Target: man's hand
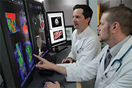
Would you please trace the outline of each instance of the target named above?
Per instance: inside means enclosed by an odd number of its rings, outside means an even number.
[[[62,64],[66,62],[72,63],[72,58],[68,57],[68,58],[62,60],[61,64],[62,62]]]
[[[66,68],[61,66],[57,66],[57,65],[52,63],[48,61],[43,58],[40,57],[40,56],[33,54],[34,56],[40,60],[36,66],[38,68],[41,70],[47,69],[52,70],[53,70],[66,76],[67,75]]]
[[[33,56],[34,56],[40,60],[38,63],[37,65],[36,63],[36,67],[40,69],[41,70],[48,69],[52,70],[55,65],[55,64],[52,63],[48,61],[43,58],[40,57],[40,56],[33,54]]]
[[[50,82],[46,82],[43,88],[60,88],[60,84],[56,81],[54,83]]]

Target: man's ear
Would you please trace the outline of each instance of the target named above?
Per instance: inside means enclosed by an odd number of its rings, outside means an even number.
[[[89,17],[86,19],[88,23],[89,23],[89,22],[91,18]]]
[[[118,22],[114,22],[112,26],[113,31],[111,32],[115,33],[119,31],[119,28],[120,24]]]

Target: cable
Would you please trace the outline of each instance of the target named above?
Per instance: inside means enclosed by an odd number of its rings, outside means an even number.
[[[120,0],[120,4],[122,4],[122,0]]]

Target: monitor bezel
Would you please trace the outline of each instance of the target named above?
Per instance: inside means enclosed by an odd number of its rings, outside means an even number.
[[[64,12],[65,11],[48,11],[50,12],[46,12],[46,16],[48,28],[47,27],[49,34],[50,45],[51,49],[59,46],[62,45],[66,44],[67,40],[66,32],[65,25]],[[51,14],[56,14],[60,13],[63,15],[61,16],[63,20],[62,24],[63,22],[63,25],[62,25],[64,29],[65,34],[64,35],[65,39],[61,41],[54,43],[51,42],[51,38],[50,29],[50,23],[48,19],[49,19],[48,15]],[[60,16],[59,14],[58,16]]]
[[[34,73],[35,69],[35,61],[33,64],[31,71],[29,72],[27,77],[26,78],[27,81],[22,85],[20,85],[24,82],[20,83],[20,81],[18,81],[19,79],[17,71],[17,68],[14,55],[14,52],[11,44],[10,35],[8,32],[8,30],[4,30],[4,29],[8,29],[8,26],[5,24],[7,24],[6,19],[4,13],[7,12],[3,9],[2,5],[3,6],[2,2],[3,3],[4,3],[8,4],[6,6],[10,7],[12,10],[14,8],[18,5],[16,5],[13,7],[11,8],[10,4],[11,4],[11,1],[1,1],[1,7],[2,7],[1,10],[1,14],[0,12],[1,18],[0,16],[1,20],[2,32],[3,34],[5,45],[7,53],[8,56],[6,56],[9,62],[10,68],[9,68],[6,70],[10,69],[13,77],[13,79],[8,79],[8,84],[10,81],[11,80],[13,80],[13,83],[12,81],[10,82],[14,84],[14,87],[23,88],[27,86]],[[31,33],[29,27],[29,23],[28,25],[28,32],[30,39],[29,39],[31,44],[33,53],[34,53],[33,42],[31,37]],[[26,14],[24,7],[23,5],[22,9],[23,9]],[[6,84],[7,87],[9,87],[11,86]],[[7,67],[2,67],[2,69],[4,69]],[[4,74],[4,76],[8,75],[9,74]],[[18,0],[22,2],[24,1],[22,0]],[[27,23],[28,21],[27,17],[26,15]],[[7,80],[7,79],[5,79],[5,83]],[[21,7],[18,6],[18,8],[21,8]],[[6,78],[5,76],[4,78]]]

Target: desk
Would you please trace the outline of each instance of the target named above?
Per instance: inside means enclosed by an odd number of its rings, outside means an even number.
[[[60,73],[55,73],[54,75],[50,76],[45,76],[47,78],[53,81],[57,81],[61,83],[65,86],[65,88],[76,88],[76,83],[74,82],[66,82],[64,75],[58,74]],[[32,82],[28,85],[28,88],[43,88],[43,87],[42,83],[45,78],[44,77],[44,76],[40,76],[37,71],[36,71]],[[62,86],[61,84],[61,88],[63,88]]]
[[[43,77],[45,77],[53,81],[57,81],[61,83],[65,86],[65,88],[82,88],[78,86],[80,86],[80,83],[77,83],[77,86],[79,87],[76,87],[76,82],[66,82],[65,76],[60,74],[56,72],[55,73],[54,75],[50,76],[43,76],[39,75],[38,70],[37,68],[36,70],[32,81],[28,86],[28,88],[42,88],[43,87],[42,83],[45,78]],[[58,53],[57,53],[56,57],[57,55],[57,63],[60,63],[62,60],[63,58],[64,60],[65,56],[66,58],[70,51],[70,47],[69,45],[66,49]],[[61,84],[61,88],[63,88],[62,86]]]
[[[53,81],[58,81],[64,85],[65,87],[66,88],[87,88],[85,87],[91,88],[95,88],[93,87],[94,81],[95,80],[93,80],[86,82],[81,82],[83,83],[77,82],[66,82],[65,76],[60,74],[56,72],[55,73],[55,74],[51,76],[45,76],[47,78]],[[43,87],[42,83],[45,78],[44,77],[44,76],[40,76],[38,73],[38,69],[37,69],[34,75],[33,80],[28,86],[28,88],[42,88]],[[57,55],[57,63],[61,63],[62,59],[66,58],[70,51],[71,47],[69,46],[67,46],[69,47],[64,50],[58,53],[57,53],[56,57]],[[64,88],[62,86],[61,84],[61,88]]]

